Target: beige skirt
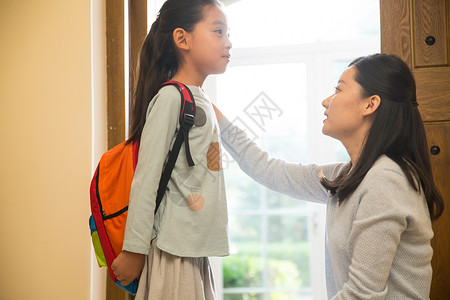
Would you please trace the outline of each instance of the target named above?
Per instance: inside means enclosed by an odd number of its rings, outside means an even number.
[[[150,250],[145,262],[144,268],[139,281],[139,285],[135,300],[177,300],[181,299],[186,300],[216,300],[213,274],[207,257],[195,258],[178,257],[162,251],[156,247],[156,238],[151,243]]]

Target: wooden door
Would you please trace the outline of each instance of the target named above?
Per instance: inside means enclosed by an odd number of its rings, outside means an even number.
[[[435,235],[432,241],[432,245],[434,252],[432,263],[433,275],[430,299],[435,300],[448,300],[450,293],[450,182],[449,178],[450,174],[450,35],[450,0],[380,0],[381,28],[381,52],[395,54],[402,58],[411,68],[416,79],[419,108],[426,128],[434,177],[443,196],[446,208],[441,218],[433,223],[433,228]]]
[[[450,218],[450,212],[449,201],[450,189],[449,179],[450,171],[450,122],[434,123],[429,123],[425,125],[426,129],[431,158],[432,167],[434,171],[434,178],[438,186],[446,201],[446,209],[440,219],[433,224],[433,228],[435,235],[432,241],[432,246],[434,250],[434,254],[432,262],[433,272],[433,283],[431,299],[448,299],[450,295],[450,282],[449,278],[450,272]]]

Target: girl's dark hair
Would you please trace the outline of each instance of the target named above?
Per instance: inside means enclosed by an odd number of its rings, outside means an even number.
[[[178,55],[175,48],[172,33],[177,28],[181,28],[188,32],[192,31],[197,23],[203,19],[203,7],[213,4],[221,6],[221,3],[217,0],[167,0],[163,5],[156,20],[152,25],[150,30],[140,50],[139,59],[137,69],[137,78],[131,103],[130,116],[130,136],[126,143],[130,143],[140,139],[146,118],[147,109],[150,102],[157,92],[161,84],[174,76],[178,69]]]
[[[365,138],[365,143],[357,163],[353,167],[350,162],[339,175],[332,181],[322,178],[320,183],[333,194],[337,193],[339,203],[343,203],[358,186],[377,159],[382,155],[386,155],[400,166],[412,187],[418,192],[422,187],[426,199],[431,219],[436,219],[442,214],[444,206],[442,197],[433,180],[430,161],[427,149],[427,143],[425,131],[421,116],[417,107],[416,90],[415,80],[409,68],[401,59],[394,55],[384,54],[375,54],[356,59],[348,65],[356,68],[355,79],[361,87],[363,97],[377,95],[381,98],[381,102],[376,113],[373,123]]]

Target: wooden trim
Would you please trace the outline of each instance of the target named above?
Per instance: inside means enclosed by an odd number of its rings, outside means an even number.
[[[125,68],[125,57],[124,24],[125,16],[124,8],[125,0],[108,0],[106,3],[106,38],[107,42],[106,46],[107,64],[107,117],[108,139],[108,150],[125,140]],[[143,41],[147,33],[147,4],[146,0],[128,0],[129,28],[129,62],[130,87],[134,86],[137,57]],[[130,300],[135,298],[118,287],[110,278],[108,273],[106,288],[106,298],[109,300]]]
[[[108,139],[108,150],[125,140],[125,110],[124,57],[124,0],[108,0],[106,3],[106,38],[107,72],[107,117]]]
[[[107,69],[107,120],[108,150],[121,142],[125,139],[125,107],[124,60],[124,0],[108,0],[106,3],[106,41]],[[106,292],[106,299],[115,300],[127,300],[127,294],[116,285],[107,273]]]
[[[392,1],[390,0],[380,0],[380,16],[381,20],[380,24],[381,46],[381,52],[384,53],[393,54],[397,55],[405,61],[411,69],[412,69],[411,24],[411,20],[410,16],[411,12],[411,4],[409,0]]]
[[[135,83],[137,77],[138,60],[140,49],[147,34],[147,0],[128,0],[129,24],[129,84],[130,88],[129,95],[130,102],[133,96]]]

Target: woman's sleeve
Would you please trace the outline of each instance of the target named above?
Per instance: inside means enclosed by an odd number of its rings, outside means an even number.
[[[379,169],[373,172],[369,172],[363,182],[363,186],[360,193],[360,201],[348,240],[348,249],[351,262],[349,269],[348,280],[343,287],[332,299],[372,299],[376,300],[385,299],[387,291],[387,282],[402,234],[406,230],[408,215],[411,210],[414,197],[403,174],[389,169]]]
[[[123,248],[125,250],[136,253],[147,254],[150,246],[152,234],[157,191],[164,164],[172,141],[177,130],[180,107],[181,106],[179,93],[172,87],[164,87],[165,93],[158,94],[152,101],[155,101],[153,106],[147,115],[147,119],[141,136],[138,161],[132,183]]]
[[[228,119],[224,118],[219,122],[222,142],[225,148],[244,172],[256,181],[272,190],[289,196],[293,198],[316,202],[326,203],[327,199],[327,191],[321,184],[319,180],[320,176],[325,176],[330,179],[337,175],[343,164],[321,165],[304,165],[297,163],[290,163],[280,159],[269,158],[268,153],[262,150],[253,142],[249,139],[244,131],[233,125]]]

